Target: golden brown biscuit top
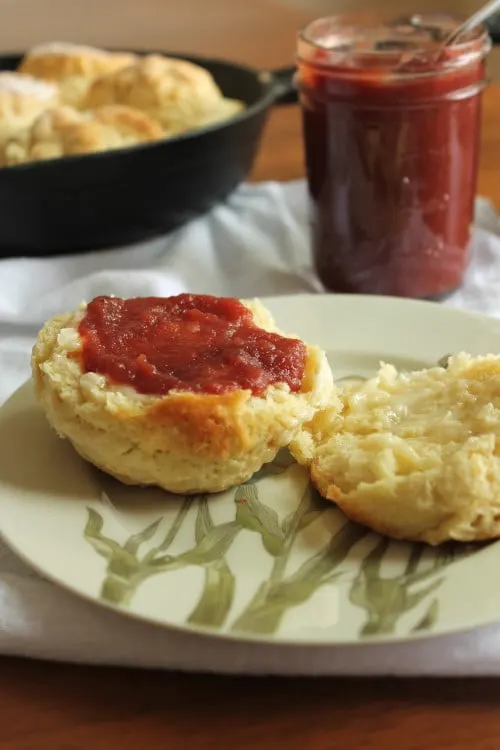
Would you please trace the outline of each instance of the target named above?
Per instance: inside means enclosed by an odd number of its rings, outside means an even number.
[[[160,120],[165,129],[175,131],[186,129],[196,123],[204,113],[211,110],[219,104],[222,99],[222,94],[209,71],[191,62],[157,55],[149,55],[140,59],[136,64],[95,80],[89,90],[83,106],[90,109],[109,103],[122,103],[149,112]]]
[[[37,117],[48,108],[57,106],[59,99],[59,93],[57,87],[47,82],[40,81],[30,76],[12,72],[0,72],[0,143],[3,148],[12,137],[21,138],[26,131]],[[0,163],[3,164],[3,156],[0,152]]]
[[[62,42],[56,41],[37,45],[29,50],[29,55],[32,57],[42,57],[48,55],[78,56],[83,54],[101,56],[106,53],[102,50],[93,46],[88,45],[84,45],[68,42]]]
[[[136,59],[135,54],[123,52],[110,52],[83,45],[55,42],[34,47],[27,53],[19,67],[20,72],[27,73],[43,79],[56,80],[71,76],[79,76],[91,78],[113,72],[125,66],[133,64]]]
[[[161,138],[163,134],[161,127],[146,114],[128,107],[115,105],[101,108],[92,112],[82,113],[70,107],[62,106],[48,110],[39,116],[25,136],[8,143],[5,150],[7,164],[12,164],[54,158],[59,156],[89,153],[124,147]]]
[[[197,123],[198,127],[206,126],[221,122],[232,118],[244,110],[245,104],[241,101],[227,98],[223,98],[218,102],[216,102],[212,108],[206,110],[200,117]]]

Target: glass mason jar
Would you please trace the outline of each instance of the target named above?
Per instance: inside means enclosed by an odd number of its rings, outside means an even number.
[[[485,58],[492,44],[486,30],[481,26],[444,51],[441,42],[459,21],[445,16],[425,15],[404,19],[356,14],[320,19],[309,25],[299,36],[297,80],[302,108],[308,182],[312,208],[313,253],[317,272],[326,289],[335,292],[377,294],[437,299],[459,287],[466,267],[476,185],[481,115],[481,94],[485,86]]]

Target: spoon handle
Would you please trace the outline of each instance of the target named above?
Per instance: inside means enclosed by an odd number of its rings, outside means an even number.
[[[490,0],[471,16],[462,24],[452,31],[445,41],[443,46],[448,46],[454,43],[460,36],[474,28],[484,21],[498,10],[500,10],[500,0]]]

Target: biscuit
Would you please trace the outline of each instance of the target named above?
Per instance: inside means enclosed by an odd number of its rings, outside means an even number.
[[[198,120],[195,127],[203,127],[223,122],[232,118],[244,110],[244,103],[238,100],[223,98],[211,109],[207,110]]]
[[[188,61],[156,55],[149,55],[142,58],[134,65],[96,80],[90,88],[84,103],[85,107],[91,109],[107,104],[118,103],[135,107],[148,113],[161,123],[166,133],[173,134],[182,132],[197,126],[214,112],[223,112],[223,98],[222,93],[210,73],[203,68]],[[242,108],[242,103],[226,105],[227,117],[233,116],[236,107]]]
[[[77,327],[86,310],[84,305],[79,311],[58,316],[47,322],[40,332],[32,356],[32,369],[37,395],[50,423],[61,436],[67,438],[83,458],[127,484],[155,485],[176,493],[218,492],[246,481],[265,463],[273,460],[279,449],[288,444],[303,422],[311,419],[317,409],[325,406],[331,397],[333,386],[332,375],[324,353],[315,346],[307,346],[307,359],[301,390],[293,393],[285,383],[269,386],[260,397],[247,390],[235,390],[218,395],[178,391],[161,396],[144,395],[129,387],[114,385],[104,375],[82,371],[80,354],[82,343]],[[258,301],[246,303],[252,312],[254,322],[265,330],[276,331],[271,315]]]
[[[59,96],[57,88],[53,85],[36,79],[30,76],[14,72],[0,72],[0,144],[4,143],[10,138],[22,134],[42,112],[48,108],[57,105]]]
[[[491,355],[473,358],[465,353],[449,358],[447,369],[438,367],[411,373],[398,372],[390,365],[384,365],[375,377],[359,385],[346,386],[341,392],[342,411],[334,407],[319,414],[300,432],[290,446],[291,452],[299,462],[309,466],[312,480],[322,495],[335,503],[351,519],[396,539],[422,541],[434,545],[451,540],[468,542],[492,539],[500,536],[500,357]]]
[[[36,161],[47,160],[67,156],[92,153],[128,147],[136,144],[154,141],[163,137],[163,132],[159,124],[144,113],[125,106],[115,106],[103,107],[90,113],[83,113],[67,106],[62,106],[43,112],[28,130],[19,137],[10,139],[4,147],[2,163],[7,166]]]
[[[80,106],[89,86],[93,80],[103,75],[109,74],[134,63],[136,57],[133,53],[119,52],[109,52],[89,46],[57,42],[37,46],[31,49],[24,57],[19,67],[19,71],[58,84],[61,102],[75,107]]]

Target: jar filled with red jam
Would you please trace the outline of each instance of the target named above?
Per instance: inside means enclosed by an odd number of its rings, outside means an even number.
[[[485,85],[485,58],[492,45],[484,26],[473,30],[449,47],[443,47],[444,40],[460,21],[446,16],[422,15],[396,19],[372,15],[347,15],[316,20],[300,34],[298,46],[298,84],[302,108],[309,191],[312,205],[313,254],[317,273],[326,289],[335,292],[377,294],[434,299],[441,298],[460,286],[466,268],[476,186],[481,115],[481,95]]]

